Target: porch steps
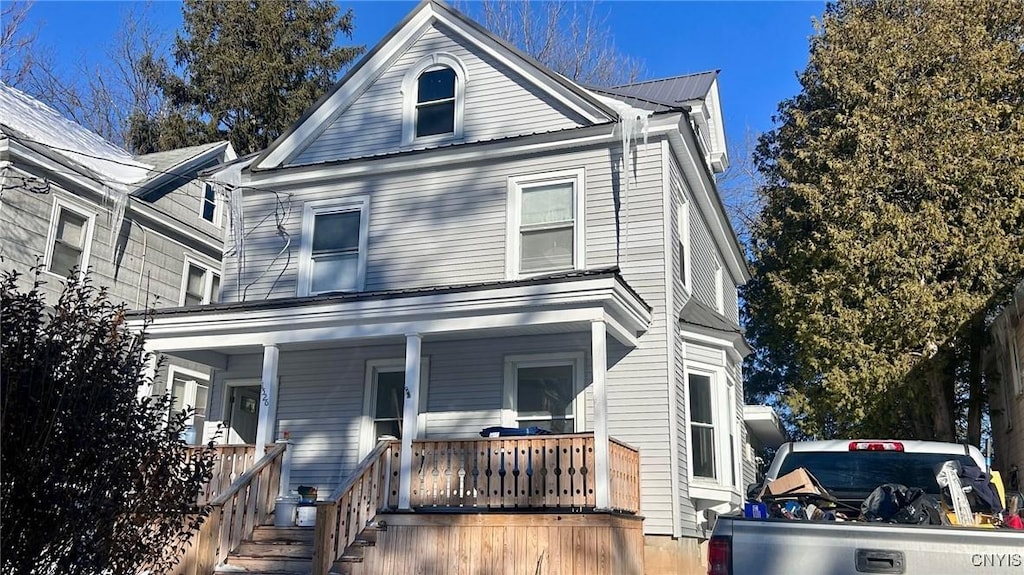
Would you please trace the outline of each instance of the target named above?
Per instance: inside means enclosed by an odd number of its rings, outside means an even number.
[[[231,553],[225,563],[216,567],[215,573],[219,575],[233,574],[286,575],[307,575],[311,572],[314,528],[260,526],[255,528],[252,539],[243,541],[236,550]]]
[[[350,546],[346,548],[342,556],[334,565],[331,571],[332,575],[367,575],[362,565],[367,554],[373,552],[371,548],[376,546],[378,532],[387,528],[372,524],[364,528]]]

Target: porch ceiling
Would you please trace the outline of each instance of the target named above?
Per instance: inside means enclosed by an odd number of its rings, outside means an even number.
[[[651,309],[624,281],[615,269],[522,280],[432,289],[340,295],[206,306],[200,308],[157,310],[148,327],[147,347],[185,357],[198,352],[227,354],[253,351],[267,345],[277,345],[284,349],[356,345],[370,338],[376,341],[401,340],[408,334],[418,333],[426,340],[459,339],[470,337],[559,333],[588,330],[591,322],[604,321],[610,335],[628,347],[636,347],[638,337],[647,330],[651,320]],[[138,312],[129,317],[134,326],[141,328],[145,315]]]

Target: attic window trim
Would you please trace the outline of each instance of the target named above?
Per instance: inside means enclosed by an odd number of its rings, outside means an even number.
[[[401,91],[403,96],[402,146],[446,142],[461,139],[463,135],[463,124],[466,86],[469,80],[465,67],[460,59],[449,53],[440,52],[423,57],[407,71],[403,79]],[[455,74],[453,131],[440,134],[417,137],[418,82],[423,73],[445,68],[451,69]]]

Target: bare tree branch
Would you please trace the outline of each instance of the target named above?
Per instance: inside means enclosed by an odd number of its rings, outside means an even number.
[[[762,206],[761,196],[756,192],[764,183],[763,175],[757,170],[753,160],[754,153],[757,143],[758,135],[748,129],[745,133],[742,141],[730,143],[729,152],[730,164],[728,169],[718,177],[716,182],[718,190],[731,222],[742,245],[749,248],[750,244],[750,231],[760,214]]]
[[[30,31],[25,30],[26,17],[35,0],[27,1],[12,1],[4,2],[0,11],[0,74],[0,80],[9,85],[17,87],[23,83],[27,77],[33,64],[33,50],[38,34],[38,30],[34,29]]]

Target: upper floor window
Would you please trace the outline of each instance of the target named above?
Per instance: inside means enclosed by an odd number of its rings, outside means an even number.
[[[510,277],[516,277],[583,268],[583,189],[584,173],[582,169],[541,175],[510,178],[509,187],[509,231],[508,235],[509,255],[507,263],[507,272]]]
[[[201,203],[200,212],[203,219],[220,226],[221,216],[221,203],[217,196],[216,192],[211,184],[205,182],[203,190],[203,197]]]
[[[440,53],[430,55],[422,59],[409,69],[403,81],[403,92],[406,103],[403,126],[403,144],[422,142],[441,141],[461,137],[464,96],[466,80],[465,68],[459,60],[450,54]]]
[[[365,196],[340,200],[324,200],[307,203],[304,209],[301,255],[299,265],[299,295],[310,295],[327,292],[342,291],[360,291],[364,287],[367,252],[369,199]]]
[[[677,221],[678,247],[680,255],[679,267],[678,271],[680,280],[685,289],[689,292],[691,283],[691,254],[690,231],[690,222],[689,203],[684,199],[677,202]]]
[[[68,277],[76,267],[81,272],[87,268],[94,220],[94,216],[59,200],[55,204],[49,234],[47,261],[46,270],[62,277]]]
[[[220,275],[209,266],[203,265],[186,258],[179,304],[185,306],[206,304],[219,302],[220,290]]]

